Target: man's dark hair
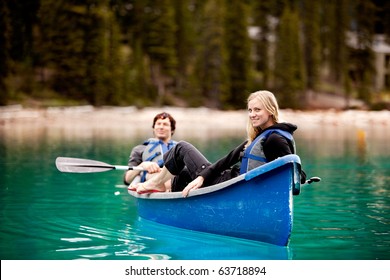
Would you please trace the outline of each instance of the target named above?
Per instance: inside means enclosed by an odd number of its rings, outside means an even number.
[[[172,133],[172,135],[175,130],[176,126],[176,122],[174,118],[168,113],[164,112],[157,114],[154,118],[152,128],[156,127],[155,126],[156,121],[159,119],[164,119],[169,118],[171,126]]]

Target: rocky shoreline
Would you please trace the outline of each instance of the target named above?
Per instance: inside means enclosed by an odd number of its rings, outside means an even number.
[[[167,107],[138,109],[134,107],[101,107],[97,108],[92,106],[58,107],[52,107],[43,109],[27,108],[17,105],[0,107],[0,131],[15,130],[30,130],[40,128],[45,128],[68,131],[86,131],[90,130],[110,133],[119,132],[126,135],[135,133],[139,134],[150,133],[153,117],[158,113],[165,111],[173,115],[177,122],[177,137],[182,137],[190,134],[195,136],[202,135],[211,136],[222,133],[226,135],[245,134],[247,115],[246,110],[230,111],[222,111],[205,108],[189,108]],[[298,125],[300,131],[307,131],[320,128],[357,128],[365,130],[376,128],[384,132],[390,130],[390,111],[333,110],[300,111],[286,110],[281,110],[281,119]]]

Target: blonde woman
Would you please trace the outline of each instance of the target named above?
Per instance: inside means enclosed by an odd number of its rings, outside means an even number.
[[[164,155],[164,166],[159,174],[146,182],[138,184],[136,191],[141,194],[143,193],[162,192],[166,191],[164,184],[166,181],[172,179],[172,191],[182,191],[184,198],[192,190],[222,182],[230,179],[246,172],[265,163],[286,155],[295,153],[295,145],[292,135],[298,126],[288,123],[279,123],[279,107],[275,96],[270,91],[258,91],[251,94],[248,98],[247,103],[248,113],[247,140],[231,151],[225,156],[212,165],[192,144],[181,140],[177,145]],[[303,171],[301,181],[304,182],[306,177]]]

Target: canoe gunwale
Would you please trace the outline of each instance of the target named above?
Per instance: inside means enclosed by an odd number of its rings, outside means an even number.
[[[227,181],[223,182],[210,186],[191,191],[187,197],[199,196],[215,192],[229,187],[235,185],[235,183],[245,180],[248,181],[256,177],[276,169],[284,165],[292,163],[295,165],[300,165],[301,163],[300,158],[296,155],[293,154],[282,157],[258,167],[244,174],[238,176]],[[161,193],[139,194],[134,191],[128,191],[130,195],[137,198],[146,199],[183,199],[182,192],[167,192]],[[293,180],[296,181],[296,179]]]

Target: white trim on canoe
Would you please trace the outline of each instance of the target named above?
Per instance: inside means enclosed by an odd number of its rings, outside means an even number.
[[[227,181],[223,182],[210,186],[191,191],[189,192],[188,197],[192,197],[206,194],[210,193],[215,192],[228,187],[240,181],[245,180],[247,181],[259,175],[270,171],[289,163],[295,163],[300,164],[300,159],[297,155],[288,155],[258,167],[244,174],[238,176]],[[130,195],[131,195],[137,198],[154,199],[176,199],[183,198],[182,192],[159,192],[143,194],[139,194],[134,191],[128,191]]]

